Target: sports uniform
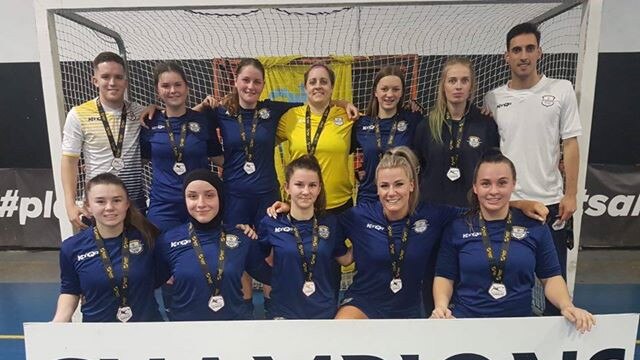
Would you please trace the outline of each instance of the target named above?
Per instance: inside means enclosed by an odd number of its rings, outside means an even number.
[[[148,159],[152,161],[152,181],[149,196],[150,201],[147,217],[157,227],[162,230],[167,230],[177,226],[187,221],[188,216],[184,203],[183,183],[186,172],[196,169],[209,168],[209,157],[221,155],[222,151],[212,120],[207,118],[204,114],[188,109],[183,116],[167,118],[162,112],[156,112],[148,125],[150,129],[142,129],[140,140],[143,159]],[[180,154],[180,163],[184,164],[184,169],[175,172],[174,168],[178,162],[167,129],[167,121],[170,125],[173,136],[173,142]],[[184,127],[184,148],[180,149],[180,141]]]
[[[290,108],[299,104],[266,100],[258,102],[255,109],[247,109],[239,108],[239,117],[230,115],[224,107],[206,110],[214,115],[220,128],[224,146],[224,176],[225,193],[227,208],[225,214],[225,224],[250,224],[256,226],[265,214],[267,208],[280,199],[279,186],[276,175],[274,161],[274,152],[277,126],[281,116]],[[253,172],[249,173],[244,169],[248,161],[244,146],[251,154],[253,166]],[[246,141],[242,140],[238,119],[241,117]],[[255,136],[252,136],[252,127],[255,116],[256,120]],[[249,149],[252,137],[254,141],[253,147]]]
[[[496,299],[488,293],[493,281],[477,215],[461,217],[455,220],[445,234],[438,256],[436,275],[455,281],[453,297],[451,301],[453,315],[460,318],[467,317],[507,317],[532,316],[532,289],[535,283],[535,276],[544,279],[560,275],[560,267],[549,229],[535,220],[528,218],[519,210],[511,208],[512,220],[512,228],[504,271],[503,283],[506,288],[506,296]],[[500,253],[504,238],[507,220],[485,221],[494,257]]]
[[[313,220],[299,221],[281,213],[275,220],[267,216],[260,222],[259,233],[259,243],[265,257],[273,250],[274,255],[273,264],[271,303],[271,312],[274,318],[299,319],[328,319],[334,317],[337,309],[337,300],[334,280],[334,258],[347,254],[347,249],[344,243],[345,239],[336,217],[331,215],[317,219],[317,229],[318,243],[314,265],[310,263],[313,252]],[[303,268],[303,261],[299,252],[297,240],[294,230],[294,225],[297,230],[303,245],[305,260],[310,268],[311,275],[315,290],[308,296],[302,291],[306,280]]]
[[[353,187],[352,174],[349,164],[349,153],[351,146],[351,134],[353,122],[349,120],[344,109],[336,106],[332,106],[326,118],[326,122],[317,142],[317,146],[314,153],[320,165],[327,197],[327,209],[331,210],[343,206],[351,201]],[[305,124],[307,105],[294,107],[284,114],[277,128],[277,138],[282,141],[289,141],[290,158],[294,159],[308,153],[307,145],[311,144],[323,116],[311,113],[310,117],[311,129],[310,133],[311,139],[308,143],[306,139]]]
[[[482,115],[476,107],[472,104],[462,120],[458,121],[446,120],[442,127],[442,143],[438,143],[431,133],[428,120],[422,121],[418,126],[413,141],[413,145],[420,162],[420,193],[423,201],[462,207],[468,207],[467,194],[472,187],[474,169],[481,156],[487,149],[499,146],[499,137],[496,124],[490,117]],[[455,165],[460,171],[460,178],[453,181],[446,176],[452,165],[452,155],[455,159]],[[460,147],[456,147],[457,140],[461,134]],[[462,126],[462,134],[459,133]]]
[[[352,284],[347,291],[341,305],[351,305],[357,307],[370,318],[417,318],[422,316],[422,283],[434,257],[433,253],[438,246],[444,227],[462,211],[457,208],[420,203],[409,217],[409,224],[407,228],[407,218],[401,220],[389,222],[385,218],[381,204],[377,202],[361,204],[343,213],[340,218],[346,236],[353,242],[353,256],[358,268]],[[403,233],[407,229],[406,249],[403,261],[399,261],[400,269],[401,288],[395,293],[391,290],[392,274],[392,263],[388,234],[388,224],[392,229],[395,254],[401,253]]]
[[[357,198],[357,204],[364,201],[371,202],[377,201],[378,197],[375,181],[375,172],[381,156],[385,150],[397,146],[405,145],[411,147],[415,130],[423,116],[417,112],[402,111],[391,118],[377,120],[369,116],[361,117],[355,125],[353,148],[362,148],[363,154],[363,162],[364,178],[359,182]],[[378,140],[376,128],[376,123],[379,123],[380,145],[378,147]]]
[[[68,294],[85,297],[81,307],[84,322],[118,322],[116,315],[121,304],[120,298],[116,298],[110,281],[107,275],[96,244],[93,227],[90,227],[62,242],[60,253],[61,283],[61,294]],[[127,306],[131,307],[132,316],[129,321],[162,321],[154,295],[154,289],[156,283],[154,257],[153,252],[136,229],[128,229],[125,233],[129,242],[129,262],[127,296]],[[113,238],[103,239],[115,276],[114,281],[119,287],[122,283],[122,262],[123,254],[122,249],[123,235]]]
[[[63,131],[62,152],[64,156],[79,157],[82,153],[84,160],[84,169],[87,182],[98,174],[107,172],[115,174],[122,179],[126,186],[130,200],[134,202],[140,210],[146,209],[142,187],[140,148],[139,142],[140,126],[138,119],[143,109],[140,104],[125,102],[126,120],[122,145],[121,158],[123,162],[123,168],[119,170],[113,167],[114,155],[105,128],[102,122],[96,99],[92,99],[71,109],[67,115]],[[114,109],[103,105],[104,111],[115,141],[118,142],[122,111],[122,108]]]

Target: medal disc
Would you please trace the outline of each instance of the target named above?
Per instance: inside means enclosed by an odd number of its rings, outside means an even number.
[[[120,307],[118,308],[116,318],[121,322],[127,322],[132,316],[132,309],[128,306],[123,306],[125,307]]]
[[[461,177],[460,169],[456,167],[452,167],[448,170],[447,175],[447,176],[451,181],[455,181]]]
[[[211,296],[208,303],[209,308],[215,312],[216,312],[223,308],[225,304],[224,301],[223,297],[219,295],[215,296]]]
[[[182,162],[176,162],[173,167],[173,171],[178,175],[183,175],[186,171],[186,165]]]
[[[499,299],[505,296],[506,296],[507,292],[505,285],[500,283],[492,283],[492,284],[489,289],[488,293],[495,299]]]
[[[256,170],[255,164],[252,162],[246,162],[244,165],[244,170],[247,174],[251,174],[255,172]]]
[[[391,280],[390,284],[390,288],[393,293],[396,293],[402,289],[402,280],[399,278],[395,278]]]
[[[111,164],[113,168],[114,169],[118,171],[124,168],[124,160],[121,158],[114,158]]]
[[[316,291],[315,284],[313,281],[306,281],[303,286],[302,291],[306,296],[310,296]]]

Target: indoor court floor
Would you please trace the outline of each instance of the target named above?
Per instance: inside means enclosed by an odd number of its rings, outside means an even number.
[[[59,287],[58,251],[0,251],[0,360],[25,360],[23,332],[23,322],[46,322],[53,318]],[[576,284],[574,298],[576,305],[587,309],[596,314],[625,313],[640,313],[640,250],[582,250],[579,256]],[[636,341],[635,360],[640,360],[640,342]],[[261,311],[261,298],[259,293],[256,300],[256,312]]]

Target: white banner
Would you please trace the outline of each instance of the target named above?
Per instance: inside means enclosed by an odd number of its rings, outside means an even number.
[[[435,320],[393,320],[339,321],[335,320],[313,321],[281,321],[134,323],[127,324],[111,323],[71,323],[67,324],[29,323],[24,324],[27,360],[99,360],[162,360],[424,360],[633,360],[639,314],[597,315],[597,326],[589,333],[581,334],[568,322],[561,317],[533,318]]]

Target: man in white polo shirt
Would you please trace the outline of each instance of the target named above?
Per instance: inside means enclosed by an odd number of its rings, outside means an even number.
[[[485,104],[493,114],[499,129],[501,151],[514,162],[517,172],[517,181],[512,200],[524,199],[542,201],[550,210],[547,223],[551,228],[563,275],[566,280],[567,243],[568,233],[564,226],[576,210],[577,181],[579,162],[579,151],[577,137],[582,133],[575,94],[572,84],[566,80],[548,78],[537,71],[537,62],[541,58],[540,35],[536,25],[531,23],[523,23],[512,28],[507,35],[505,59],[511,70],[511,80],[506,84],[488,93],[485,98]],[[547,302],[544,315],[559,315],[560,311]],[[563,184],[563,178],[558,166],[561,156],[562,149],[566,183]]]

